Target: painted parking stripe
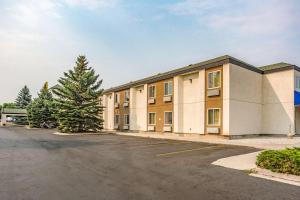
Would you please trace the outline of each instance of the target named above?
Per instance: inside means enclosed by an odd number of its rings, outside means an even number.
[[[186,144],[188,143],[180,142],[171,142],[173,143],[166,142],[162,142],[160,143],[156,143],[141,145],[136,145],[131,147],[131,149],[138,148],[150,147],[154,146],[163,145],[175,145],[182,144]]]
[[[159,154],[155,155],[158,157],[168,156],[176,154],[184,153],[189,152],[197,151],[210,148],[222,146],[223,145],[213,145],[209,146],[198,148],[184,150],[171,152]]]

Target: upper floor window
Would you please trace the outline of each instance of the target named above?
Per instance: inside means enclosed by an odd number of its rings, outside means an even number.
[[[220,108],[210,108],[212,109],[208,109],[207,118],[207,124],[210,125],[220,125]]]
[[[151,85],[150,87],[149,85],[149,98],[155,98],[156,93],[156,89],[155,85]]]
[[[208,75],[208,89],[219,88],[221,85],[221,71],[212,71],[214,72],[209,72]]]
[[[120,94],[119,93],[115,93],[115,103],[119,103],[120,101]]]
[[[129,90],[126,90],[125,93],[125,102],[128,102],[130,98],[130,95]]]
[[[167,81],[169,82],[165,82],[164,85],[164,94],[165,96],[172,95],[173,85],[172,86],[172,81]]]
[[[300,77],[296,77],[295,80],[295,89],[300,91]]]

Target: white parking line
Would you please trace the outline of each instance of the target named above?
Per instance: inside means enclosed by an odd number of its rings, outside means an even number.
[[[223,146],[221,145],[213,145],[209,146],[199,148],[191,149],[190,149],[178,151],[171,152],[159,154],[155,155],[158,157],[167,156],[177,154],[188,152],[196,151],[206,149],[215,147],[219,146]]]
[[[183,144],[187,144],[183,142],[171,142],[173,143],[165,142],[161,142],[159,143],[154,143],[150,144],[138,145],[132,146],[131,149],[137,148],[141,148],[154,146],[163,145],[172,145]]]

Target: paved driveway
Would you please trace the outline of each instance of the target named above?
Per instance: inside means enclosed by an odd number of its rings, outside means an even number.
[[[17,199],[32,200],[99,199],[152,199],[156,200],[161,199],[202,199],[206,200],[211,199],[239,199],[243,200],[252,199],[258,200],[293,199],[300,199],[300,187],[270,181],[248,176],[245,172],[215,166],[210,163],[220,158],[240,154],[256,151],[256,149],[245,147],[220,145],[179,141],[163,140],[111,135],[93,136],[60,136],[54,135],[48,130],[28,130],[21,128],[0,128],[0,200],[13,200]]]

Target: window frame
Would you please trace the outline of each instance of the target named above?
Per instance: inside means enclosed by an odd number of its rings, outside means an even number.
[[[295,79],[295,90],[300,91],[300,76],[296,76]]]
[[[164,111],[164,125],[170,126],[173,125],[173,111]],[[171,123],[166,123],[166,113],[171,113]]]
[[[165,81],[164,84],[164,96],[172,96],[173,94],[173,81],[171,80],[167,81]],[[168,91],[170,89],[169,86],[170,83],[171,85],[171,89],[172,87],[171,92],[171,93],[166,94],[166,84],[168,84]]]
[[[211,71],[207,73],[207,89],[216,89],[221,87],[222,83],[222,74],[221,70],[213,70],[215,71]],[[220,81],[219,86],[214,86],[215,85],[214,81],[214,77],[213,79],[213,87],[210,87],[209,84],[210,80],[209,82],[209,74],[211,74],[218,73],[219,71],[220,75]]]
[[[129,114],[124,114],[124,125],[129,125],[130,123],[130,118]],[[126,117],[128,117],[128,123],[126,123]]]
[[[156,112],[149,112],[148,115],[148,125],[156,125]],[[151,124],[150,121],[150,114],[154,114],[154,123]]]
[[[206,122],[207,126],[220,126],[221,124],[221,108],[207,108],[207,124]],[[217,110],[219,110],[219,115],[218,124],[215,124],[214,121],[214,117],[215,113],[213,111],[213,119],[212,117],[213,121],[213,124],[209,124],[209,110],[214,110],[212,111]]]
[[[120,93],[115,93],[114,97],[115,95],[114,99],[115,97],[114,102],[115,104],[120,103]]]
[[[149,85],[148,90],[149,90],[148,94],[148,98],[151,99],[152,98],[156,98],[156,85],[152,84],[153,85]],[[150,88],[154,88],[154,96],[152,97],[150,96],[151,92],[150,94]]]
[[[125,90],[124,95],[124,102],[129,102],[130,100],[130,91],[129,90]],[[125,98],[128,96],[128,99]]]
[[[115,114],[114,123],[116,125],[120,125],[120,114]],[[118,115],[118,124],[116,121]]]

